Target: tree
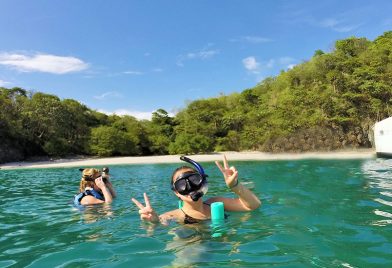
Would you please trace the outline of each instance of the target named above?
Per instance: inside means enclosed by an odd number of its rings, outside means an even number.
[[[326,54],[321,50],[319,49],[315,51],[313,57],[315,57],[320,56]]]
[[[212,141],[205,136],[196,133],[192,134],[186,133],[180,133],[176,138],[175,142],[171,143],[169,146],[169,153],[172,154],[188,154],[208,152],[211,151],[212,147]]]
[[[65,121],[65,125],[64,138],[66,142],[68,148],[67,149],[70,153],[83,154],[88,153],[88,149],[87,144],[90,132],[90,124],[92,120],[90,110],[84,105],[74,100],[70,99],[66,99],[61,102],[65,110],[67,120]]]
[[[137,151],[136,146],[128,134],[113,127],[103,126],[92,129],[91,133],[91,137],[89,145],[90,151],[93,155],[95,154],[101,156],[129,155],[135,155]]]
[[[170,142],[174,140],[173,133],[175,124],[173,118],[169,116],[169,114],[163,109],[159,109],[152,113],[152,118],[151,122],[147,125],[148,131],[148,136],[150,143],[149,149],[152,154],[168,154],[168,149]]]
[[[115,116],[111,118],[112,124],[110,125],[114,128],[127,134],[127,136],[131,143],[134,144],[134,149],[132,150],[132,154],[135,155],[148,154],[148,150],[149,144],[148,139],[144,125],[140,122],[134,117],[126,115],[121,117]]]

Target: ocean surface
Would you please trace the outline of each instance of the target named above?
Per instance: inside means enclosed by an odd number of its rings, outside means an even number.
[[[130,200],[132,196],[143,202],[143,192],[147,192],[156,211],[162,213],[177,207],[177,200],[169,187],[169,178],[176,164],[121,165],[110,166],[113,182],[119,197],[110,205],[100,205],[80,210],[73,207],[72,198],[78,191],[80,172],[75,168],[0,170],[0,267],[392,267],[392,159],[363,159],[357,160],[240,161],[229,163],[237,167],[242,183],[253,190],[262,200],[262,206],[254,212],[231,213],[222,225],[212,225],[210,221],[200,224],[183,226],[175,223],[168,226],[152,225],[140,221],[137,209]],[[209,177],[209,191],[207,196],[234,196],[226,187],[223,179],[214,163],[202,163]]]

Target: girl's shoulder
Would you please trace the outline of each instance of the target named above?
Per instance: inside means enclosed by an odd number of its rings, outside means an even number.
[[[162,214],[161,215],[161,216],[169,218],[171,217],[175,217],[176,218],[182,215],[184,213],[180,210],[182,209],[175,209],[170,211],[169,211]]]
[[[184,216],[185,216],[181,209],[175,209],[171,211],[169,211],[164,213],[159,216],[160,220],[164,222],[175,221],[181,222],[184,220]]]

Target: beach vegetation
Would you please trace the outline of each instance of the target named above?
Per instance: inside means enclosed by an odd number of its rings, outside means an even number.
[[[151,120],[139,120],[130,116],[107,115],[91,109],[75,100],[68,99],[62,100],[56,96],[38,92],[34,92],[19,88],[0,88],[0,137],[2,141],[0,148],[0,162],[20,160],[33,156],[95,155],[99,156],[136,155],[189,154],[228,150],[232,151],[255,150],[270,152],[299,152],[371,147],[372,128],[374,123],[392,115],[392,31],[383,34],[372,41],[362,38],[353,37],[336,41],[334,48],[328,52],[320,50],[315,51],[312,58],[286,70],[282,70],[278,76],[266,78],[252,88],[240,89],[236,93],[191,101],[173,117],[162,108],[154,112]]]

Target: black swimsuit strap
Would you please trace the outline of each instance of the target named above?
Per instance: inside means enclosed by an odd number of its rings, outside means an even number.
[[[185,215],[184,220],[184,224],[188,224],[199,223],[201,220],[196,219],[190,216],[183,211],[181,207],[181,210],[184,214]]]
[[[202,220],[193,218],[193,217],[185,213],[181,207],[180,209],[184,214],[185,215],[184,222],[185,224],[189,224],[198,223],[202,221],[204,220]],[[210,206],[210,204],[205,202],[203,202],[203,204]]]

